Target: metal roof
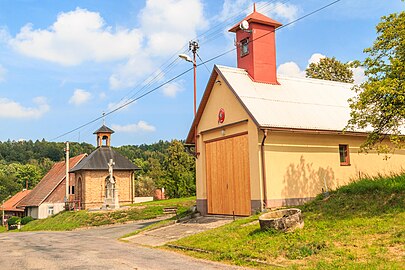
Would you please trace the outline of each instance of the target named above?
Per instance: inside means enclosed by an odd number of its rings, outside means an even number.
[[[350,108],[347,100],[355,95],[352,90],[353,84],[306,78],[298,78],[278,76],[279,85],[254,82],[245,70],[241,69],[221,66],[216,66],[221,74],[260,127],[272,127],[305,129],[342,131],[346,126],[350,117]]]
[[[132,163],[132,162],[122,155],[108,146],[101,146],[95,150],[88,156],[82,160],[74,167],[69,172],[74,172],[82,170],[108,170],[108,163],[112,158],[115,163],[113,170],[137,170],[141,169]]]
[[[281,23],[270,18],[258,12],[254,11],[254,12],[247,16],[244,20],[248,21],[250,23],[259,23],[261,24],[275,26],[273,27],[277,28],[283,25]],[[233,27],[228,30],[230,32],[236,32],[239,28],[240,22],[236,24]]]
[[[102,125],[99,129],[94,132],[93,134],[102,133],[112,133],[110,134],[114,133],[114,131],[106,126],[104,125]]]

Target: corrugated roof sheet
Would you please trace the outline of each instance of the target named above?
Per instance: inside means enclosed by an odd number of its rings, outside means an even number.
[[[231,87],[258,124],[260,127],[273,127],[324,130],[342,131],[350,118],[350,108],[347,100],[355,95],[351,89],[353,84],[328,81],[324,80],[304,78],[297,78],[278,76],[279,85],[254,82],[245,70],[241,69],[221,66],[216,66],[219,70]]]
[[[60,161],[62,162],[55,163],[51,169],[42,179],[31,192],[31,193],[21,200],[17,207],[30,206],[39,206],[51,193],[59,184],[61,182],[65,179],[66,169],[65,161]],[[69,168],[72,168],[87,155],[83,154],[69,159]]]
[[[5,211],[23,211],[25,210],[16,208],[18,203],[26,196],[32,191],[30,190],[23,190],[17,193],[9,199],[3,203],[1,210],[2,209],[4,208]]]
[[[125,157],[111,148],[112,147],[102,146],[94,150],[90,155],[85,158],[73,168],[70,172],[73,172],[81,170],[108,170],[108,164],[111,158],[115,163],[114,170],[138,170],[140,169]]]

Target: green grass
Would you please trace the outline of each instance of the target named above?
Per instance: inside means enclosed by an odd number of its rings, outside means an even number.
[[[130,221],[151,219],[163,215],[163,208],[168,207],[177,207],[179,213],[187,212],[190,207],[195,204],[195,197],[189,198],[173,199],[158,201],[148,202],[140,204],[134,204],[129,208],[124,210],[108,211],[90,212],[83,210],[82,211],[62,212],[45,219],[37,220],[31,222],[24,226],[20,231],[42,231],[44,230],[59,231],[71,230],[82,227],[106,225],[111,224],[122,223]]]
[[[6,232],[6,227],[4,226],[0,226],[0,233],[5,232]]]
[[[278,266],[282,266],[292,269],[401,269],[405,263],[405,175],[386,178],[366,179],[350,184],[332,192],[328,200],[319,195],[314,201],[300,207],[303,211],[305,224],[304,228],[290,233],[286,233],[271,231],[261,231],[257,221],[258,215],[238,220],[222,227],[185,238],[171,243],[180,246],[205,250],[210,253],[191,251],[180,251],[196,257],[235,264],[266,269]],[[253,261],[261,261],[266,263],[259,263]]]

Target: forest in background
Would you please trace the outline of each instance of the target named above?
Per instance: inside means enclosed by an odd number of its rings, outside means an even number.
[[[166,141],[160,141],[158,143],[137,145],[129,145],[112,148],[125,156],[142,170],[136,171],[136,196],[152,196],[156,188],[165,188],[166,195],[170,197],[183,197],[195,195],[195,166],[194,157],[187,152],[183,142],[178,140]],[[46,173],[50,170],[54,163],[65,160],[64,143],[54,142],[48,142],[44,140],[30,141],[10,141],[0,142],[0,201],[13,195],[27,186],[30,189],[34,188]],[[70,142],[70,155],[71,157],[84,153],[90,154],[95,148],[93,145],[86,143],[80,143]]]

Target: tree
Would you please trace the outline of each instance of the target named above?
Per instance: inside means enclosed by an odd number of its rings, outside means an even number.
[[[195,162],[193,156],[192,156],[186,152],[183,143],[177,140],[173,140],[169,146],[167,155],[165,163],[166,171],[166,177],[163,186],[165,189],[166,194],[170,197],[185,197],[195,195],[196,186],[195,185]]]
[[[405,16],[405,12],[401,12],[388,15],[381,18],[381,22],[376,26],[377,37],[372,46],[363,51],[369,55],[360,65],[364,67],[367,80],[359,86],[353,87],[357,95],[349,101],[351,109],[351,118],[346,129],[349,130],[364,129],[368,128],[372,130],[362,148],[366,150],[374,148],[381,152],[387,152],[404,146],[404,138],[400,135],[405,123]],[[388,137],[392,144],[386,144]]]
[[[137,178],[135,182],[135,195],[138,197],[147,197],[154,196],[154,194],[156,187],[154,182],[151,178],[147,176],[142,175],[138,177]]]
[[[334,57],[330,58],[327,57],[319,59],[321,60],[317,63],[311,63],[306,70],[306,77],[326,80],[343,82],[350,83],[354,82],[353,76],[353,72],[350,68],[351,64],[347,63],[343,63],[339,61]]]

